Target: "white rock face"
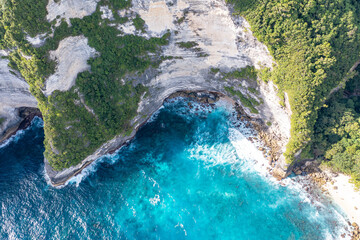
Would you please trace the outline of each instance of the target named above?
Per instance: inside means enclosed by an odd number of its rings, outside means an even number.
[[[102,13],[101,18],[104,19],[108,19],[112,20],[113,18],[113,13],[111,9],[107,6],[100,6],[100,10]]]
[[[46,18],[50,22],[54,20],[55,19],[57,19],[57,27],[60,23],[61,19],[65,19],[68,24],[70,24],[70,18],[82,18],[85,16],[91,15],[96,9],[97,3],[101,0],[62,0],[58,3],[57,3],[53,0],[49,0],[47,7],[48,14]],[[57,16],[61,16],[58,19]]]
[[[34,47],[38,47],[42,46],[45,42],[46,40],[45,35],[46,37],[46,33],[42,34],[40,34],[34,37],[28,36],[30,35],[26,36],[26,40],[30,42]]]
[[[152,2],[152,0],[150,4],[148,10],[139,10],[140,15],[142,19],[144,19],[150,30],[158,34],[162,33],[168,29],[174,29],[173,18],[173,12],[170,11],[165,2],[166,1]]]
[[[133,3],[132,11],[139,13],[146,23],[149,37],[160,37],[169,29],[176,33],[171,44],[165,51],[165,55],[183,57],[185,61],[196,57],[196,54],[192,54],[186,49],[182,49],[177,46],[175,42],[184,42],[193,41],[199,44],[198,46],[208,56],[197,61],[197,68],[195,71],[213,66],[232,68],[241,68],[250,65],[254,65],[257,69],[261,66],[271,67],[273,62],[271,57],[266,47],[255,39],[249,29],[250,27],[246,20],[241,17],[232,17],[224,1],[220,0],[181,0],[170,6],[163,0],[157,2],[141,0],[134,0]],[[176,22],[182,18],[182,22]],[[183,69],[178,70],[183,72]]]
[[[57,68],[55,73],[49,77],[49,78],[46,82],[46,89],[43,93],[47,96],[51,94],[54,90],[66,91],[70,89],[75,83],[76,78],[78,73],[91,69],[87,62],[88,59],[96,55],[96,50],[88,46],[88,41],[86,37],[82,36],[77,36],[75,37],[69,37],[64,39],[60,42],[57,50],[50,52],[50,58],[58,62]]]
[[[22,78],[11,73],[8,65],[9,61],[6,59],[1,59],[2,56],[6,56],[8,54],[4,51],[0,51],[0,117],[6,119],[0,126],[0,137],[4,130],[18,122],[20,120],[17,114],[16,108],[23,107],[37,107],[37,102],[35,98],[30,94],[29,89],[29,85]]]

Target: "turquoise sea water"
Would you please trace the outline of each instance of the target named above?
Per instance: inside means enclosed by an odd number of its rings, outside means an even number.
[[[43,155],[43,133],[41,119],[35,119],[31,127],[0,147],[0,239],[338,239],[343,227],[344,222],[342,217],[333,206],[319,202],[312,204],[303,190],[293,183],[282,186],[266,175],[261,162],[266,162],[259,151],[244,137],[252,132],[241,123],[236,122],[231,112],[223,107],[202,109],[195,104],[191,111],[184,101],[166,102],[163,108],[137,133],[136,138],[113,155],[104,157],[91,167],[82,175],[61,189],[56,189],[48,185],[44,176]]]

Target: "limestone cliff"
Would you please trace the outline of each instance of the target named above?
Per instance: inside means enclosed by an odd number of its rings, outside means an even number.
[[[122,17],[131,20],[141,17],[145,22],[143,30],[139,30],[130,20],[124,23],[109,23],[121,31],[123,35],[132,34],[149,39],[153,37],[159,37],[170,31],[169,43],[161,48],[161,56],[152,56],[156,58],[163,58],[158,68],[150,68],[140,75],[128,76],[133,85],[140,84],[147,87],[147,91],[141,97],[137,110],[136,116],[130,121],[131,133],[127,135],[121,134],[106,142],[92,154],[78,164],[61,171],[55,171],[45,158],[46,172],[54,185],[60,185],[83,169],[100,156],[116,149],[135,135],[136,131],[162,104],[164,100],[174,93],[181,91],[209,91],[222,93],[234,99],[238,104],[243,105],[247,115],[260,120],[259,123],[264,125],[265,131],[275,139],[278,145],[277,158],[285,151],[285,147],[290,137],[290,109],[286,100],[285,107],[281,107],[276,86],[271,82],[266,83],[258,79],[251,79],[247,77],[224,77],[229,73],[253,66],[257,69],[265,67],[271,68],[274,63],[266,47],[253,36],[248,23],[243,17],[232,16],[231,9],[221,0],[189,0],[165,1],[133,0],[130,8],[116,12]],[[42,90],[45,96],[51,96],[55,90],[67,91],[73,87],[78,73],[87,70],[91,70],[86,61],[99,55],[96,51],[88,45],[88,40],[84,35],[67,37],[61,40],[57,49],[49,53],[50,58],[57,63],[54,74],[48,77]],[[56,20],[57,27],[63,19],[71,24],[69,19],[75,17],[83,18],[90,15],[94,12],[99,1],[95,0],[84,0],[78,1],[64,0],[57,2],[50,0],[47,8],[49,21]],[[7,82],[13,83],[22,81],[25,90],[21,98],[28,97],[16,105],[8,105],[10,110],[18,106],[36,106],[36,100],[28,94],[25,82],[10,74]],[[110,20],[114,18],[114,14],[107,5],[103,5],[99,7],[102,14],[102,18]],[[259,104],[252,109],[245,105],[240,96],[245,96]],[[85,104],[80,93],[80,102],[75,104],[81,104],[92,114],[97,117],[93,110]],[[38,46],[39,42],[34,42],[34,46]],[[118,79],[124,83],[125,79]]]

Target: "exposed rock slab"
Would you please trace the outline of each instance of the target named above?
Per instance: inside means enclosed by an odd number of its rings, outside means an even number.
[[[88,46],[88,39],[83,36],[77,36],[75,37],[69,37],[64,39],[60,41],[58,49],[54,51],[50,51],[50,58],[58,62],[55,73],[49,77],[49,78],[46,82],[46,89],[43,93],[47,96],[51,94],[54,90],[66,91],[70,89],[75,83],[76,78],[78,73],[91,69],[87,62],[88,59],[96,55],[96,50]]]
[[[70,24],[70,18],[82,18],[86,16],[91,15],[96,9],[97,3],[101,0],[62,0],[58,2],[58,3],[53,0],[49,0],[47,7],[48,14],[46,18],[50,22],[56,19],[57,23],[57,25],[59,25],[61,21],[61,19],[65,19],[68,24]]]

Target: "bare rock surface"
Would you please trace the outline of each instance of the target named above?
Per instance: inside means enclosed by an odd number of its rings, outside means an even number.
[[[86,37],[82,36],[77,36],[75,37],[69,37],[62,40],[59,44],[58,49],[54,51],[50,51],[50,58],[58,62],[55,73],[49,77],[49,78],[46,82],[46,89],[44,93],[46,96],[50,95],[53,91],[57,90],[64,91],[69,90],[75,83],[76,78],[78,73],[91,69],[87,62],[88,59],[96,55],[96,50],[88,46],[88,41]]]
[[[65,19],[68,24],[70,24],[70,18],[82,18],[86,16],[91,15],[96,9],[97,3],[101,0],[62,0],[57,3],[55,0],[49,0],[49,2],[47,6],[48,15],[47,16],[47,20],[51,22],[55,19],[56,19],[57,23],[57,25],[59,25],[61,21],[61,19]],[[59,18],[56,16],[60,16]]]
[[[43,45],[45,43],[46,39],[46,33],[41,34],[37,35],[34,37],[32,37],[28,35],[26,36],[26,40],[30,42],[34,47],[39,47]]]

